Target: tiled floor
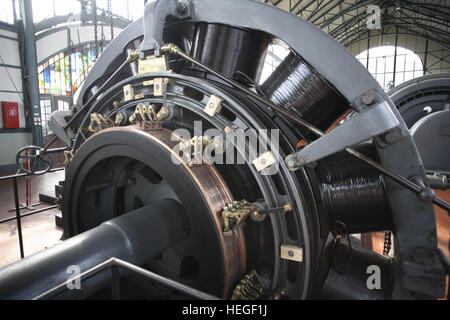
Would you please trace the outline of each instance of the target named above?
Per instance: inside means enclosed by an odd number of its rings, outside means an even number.
[[[54,209],[22,218],[22,227],[25,257],[38,252],[57,243],[62,235],[62,229],[55,225],[55,214],[59,212],[57,209]],[[20,259],[20,254],[16,220],[0,224],[0,268],[16,261]],[[54,195],[54,186],[59,181],[64,179],[64,171],[45,174],[47,175],[37,176],[31,178],[31,187],[32,203],[38,203],[39,199],[39,193],[51,194]],[[0,181],[0,220],[15,216],[15,211],[8,212],[14,208],[14,203],[13,182],[12,181]],[[25,201],[25,178],[18,178],[18,184],[19,200],[22,205]],[[20,213],[24,214],[32,212],[26,209]],[[35,208],[43,208],[49,204],[43,204]]]

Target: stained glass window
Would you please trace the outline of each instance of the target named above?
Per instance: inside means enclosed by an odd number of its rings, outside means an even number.
[[[74,93],[78,89],[86,77],[95,60],[95,51],[94,44],[87,44],[72,49],[70,56],[68,51],[59,53],[52,57],[47,61],[43,63],[38,67],[39,79],[40,94],[65,95],[72,95],[71,88],[72,87]],[[102,50],[101,45],[99,48],[99,55]]]

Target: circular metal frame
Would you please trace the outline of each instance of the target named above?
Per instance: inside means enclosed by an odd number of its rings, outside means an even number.
[[[315,261],[318,259],[316,251],[312,246],[312,239],[318,240],[318,232],[312,232],[311,221],[315,216],[310,212],[311,208],[304,208],[305,187],[299,185],[298,175],[302,176],[304,182],[309,180],[302,169],[297,173],[290,172],[284,162],[285,152],[291,152],[295,149],[291,146],[289,150],[272,150],[279,163],[282,188],[286,191],[285,195],[279,193],[275,177],[262,175],[255,169],[251,162],[246,163],[257,183],[262,194],[263,199],[267,207],[279,207],[291,200],[297,204],[292,216],[291,224],[303,229],[294,230],[295,237],[291,238],[287,232],[288,224],[284,217],[270,216],[270,222],[273,228],[273,276],[270,290],[275,290],[279,287],[285,287],[290,296],[296,298],[306,298],[312,289],[311,272],[312,254]],[[193,112],[200,118],[221,130],[228,126],[236,126],[240,128],[267,129],[267,122],[263,124],[262,120],[270,121],[266,115],[258,109],[249,110],[237,100],[213,84],[199,79],[175,74],[151,74],[153,75],[138,76],[127,79],[115,85],[101,96],[92,107],[90,112],[104,113],[111,115],[126,108],[133,107],[138,101],[128,104],[118,109],[105,109],[113,103],[123,92],[122,87],[128,84],[138,84],[144,81],[159,77],[168,78],[172,81],[167,93],[166,102],[181,106]],[[211,94],[222,97],[224,108],[235,114],[237,120],[231,121],[220,113],[213,118],[208,116],[202,111]],[[289,244],[304,248],[304,261],[298,265],[279,258],[281,244]],[[199,101],[183,95],[183,89],[186,85],[205,94],[203,99]],[[162,98],[148,97],[138,102],[163,103]],[[80,132],[75,139],[74,148],[78,148],[84,140],[83,136]],[[295,268],[294,279],[287,279],[288,268]],[[89,117],[85,117],[82,121],[82,127],[86,127],[89,123]],[[257,154],[256,150],[246,150],[250,154]],[[248,148],[246,141],[241,142]],[[286,138],[280,134],[282,141]],[[292,145],[286,141],[284,145]],[[311,192],[310,186],[305,188]],[[271,127],[276,127],[272,121]]]
[[[409,129],[420,119],[428,114],[444,110],[446,104],[450,104],[450,73],[444,73],[442,74],[429,75],[411,80],[404,83],[391,89],[388,94],[397,107]]]
[[[227,1],[213,0],[192,0],[192,16],[186,21],[194,24],[198,22],[217,23],[264,32],[284,41],[345,97],[351,106],[360,111],[364,108],[360,98],[370,92],[380,101],[386,101],[391,110],[386,112],[386,116],[396,118],[400,123],[398,128],[401,138],[390,145],[375,137],[378,155],[383,166],[405,177],[423,177],[424,173],[422,163],[407,128],[395,106],[376,81],[360,63],[329,36],[305,22],[287,13],[254,1],[231,0]],[[436,236],[436,227],[432,205],[421,200],[414,194],[388,179],[386,183],[387,196],[393,215],[396,236],[395,241],[397,273],[392,298],[413,298],[412,291],[433,295],[436,289],[429,286],[428,281],[414,275],[409,266],[415,266],[421,270],[425,270],[430,267],[439,268],[439,262],[436,252],[437,241]],[[154,24],[152,20],[155,7],[159,2],[154,0],[147,3],[144,19],[136,22],[119,35],[102,54],[79,93],[78,104],[82,105],[88,96],[88,91],[98,79],[108,74],[108,68],[122,56],[127,45],[132,41],[144,35],[144,44],[153,41]],[[205,81],[201,84],[210,92],[226,98],[231,110],[236,110],[239,119],[247,119],[248,114],[241,112],[244,107],[236,101],[232,104],[228,97]],[[306,211],[303,207],[296,212],[303,230],[302,236],[305,248],[311,248],[308,236]],[[289,187],[289,192],[298,192],[293,176],[282,167],[283,176]],[[310,250],[305,250],[305,262],[303,268],[305,282],[310,276],[311,269],[310,260]],[[280,268],[286,268],[284,262],[275,261],[277,271],[273,279],[281,278]],[[279,253],[278,246],[285,236],[279,233],[276,237],[275,254]],[[263,127],[267,124],[255,119],[250,127]],[[307,285],[303,284],[302,293],[295,297],[308,297]],[[189,102],[186,98],[168,95],[170,99]],[[410,219],[410,212],[421,212],[417,219]],[[259,19],[246,19],[249,11]],[[300,203],[301,197],[298,193],[291,195]],[[272,206],[277,202],[269,197],[266,201]],[[100,108],[97,103],[87,114],[91,113]],[[262,178],[257,180],[260,187],[267,181]],[[416,251],[426,252],[418,259]],[[199,83],[200,79],[195,79],[193,83]],[[286,155],[280,153],[280,160]],[[294,33],[285,30],[295,29]]]
[[[42,148],[37,146],[27,146],[22,148],[17,152],[16,157],[16,162],[20,170],[30,175],[42,175],[46,173],[51,169],[53,164],[53,160],[51,156],[47,154],[42,154]],[[27,168],[24,162],[32,159],[31,169]],[[43,165],[43,167],[39,168],[40,161]],[[30,150],[32,154],[29,154]],[[42,170],[35,171],[39,169]]]

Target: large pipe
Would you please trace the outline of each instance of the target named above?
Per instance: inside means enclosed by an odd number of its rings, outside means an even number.
[[[6,267],[0,270],[0,299],[31,299],[68,280],[72,273],[67,273],[69,266],[77,266],[83,272],[113,257],[118,258],[137,265],[143,264],[166,248],[184,238],[187,234],[187,218],[183,208],[177,201],[170,199],[164,199],[108,221],[92,229],[67,240],[57,245]],[[102,272],[81,283],[81,289],[66,290],[55,298],[77,298],[86,297],[104,286],[110,278],[110,274]]]
[[[393,276],[393,260],[388,257],[380,255],[373,251],[363,248],[355,243],[350,246],[341,242],[338,244],[331,243],[331,267],[321,293],[321,299],[340,300],[380,300],[391,299],[390,293],[392,292]]]

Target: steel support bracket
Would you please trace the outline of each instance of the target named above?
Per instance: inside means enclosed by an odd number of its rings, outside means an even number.
[[[62,141],[68,145],[71,145],[72,139],[76,136],[71,128],[66,128],[67,124],[66,118],[73,116],[72,111],[66,110],[59,110],[52,113],[49,122],[49,126],[56,136],[58,136]]]
[[[144,38],[140,48],[141,59],[145,57],[149,51],[154,50],[154,55],[158,58],[161,54],[160,47],[164,44],[163,39],[163,34],[166,22],[168,17],[174,17],[178,19],[183,20],[191,18],[192,10],[192,4],[190,0],[154,0],[148,2],[145,7],[143,23],[144,23]]]
[[[352,146],[384,133],[398,126],[399,122],[389,106],[385,101],[366,109],[360,113],[356,113],[354,116],[337,127],[305,147],[302,150],[287,156],[286,163],[290,170],[296,170],[302,166],[309,164]]]
[[[405,288],[414,292],[420,292],[421,294],[425,294],[431,297],[440,298],[445,297],[445,275],[437,255],[429,260],[427,265],[407,260],[403,260],[401,264],[401,277],[402,283]]]

